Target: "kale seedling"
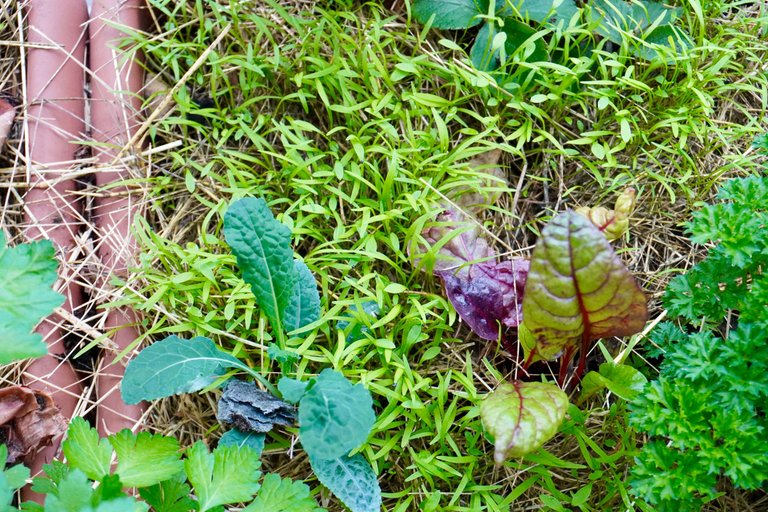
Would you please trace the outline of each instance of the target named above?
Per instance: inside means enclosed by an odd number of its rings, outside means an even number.
[[[219,381],[228,368],[236,368],[253,377],[272,393],[298,405],[299,437],[317,477],[354,512],[371,512],[381,510],[380,487],[371,467],[362,455],[348,456],[366,441],[375,421],[372,398],[369,391],[361,384],[353,385],[340,373],[330,369],[323,370],[318,376],[302,382],[282,376],[276,388],[261,375],[231,355],[221,350],[209,338],[199,337],[187,340],[171,336],[144,349],[128,364],[122,386],[123,399],[130,404],[180,393],[199,391]],[[294,259],[290,243],[290,230],[275,219],[264,200],[249,198],[233,202],[224,218],[224,233],[246,281],[251,287],[257,303],[268,319],[278,343],[268,352],[279,361],[284,371],[291,366],[289,353],[284,350],[287,331],[300,336],[303,329],[320,318],[320,301],[314,277],[304,263]],[[222,417],[240,427],[265,433],[275,423],[286,422],[288,408],[259,397],[256,391],[250,394],[242,392],[243,384],[229,385],[218,407],[227,409]],[[263,434],[254,434],[253,442],[263,444]],[[248,434],[239,431],[234,437],[241,438]]]

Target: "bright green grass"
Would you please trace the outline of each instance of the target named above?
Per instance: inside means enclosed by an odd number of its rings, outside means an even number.
[[[477,174],[463,162],[492,148],[503,148],[511,186],[506,198],[492,208],[485,225],[516,250],[530,246],[543,218],[575,202],[609,199],[616,190],[630,184],[642,190],[639,216],[684,216],[694,201],[706,197],[721,173],[737,171],[737,147],[766,129],[758,111],[765,108],[767,78],[759,68],[768,48],[756,19],[721,20],[717,3],[700,20],[694,3],[687,4],[689,31],[696,36],[696,47],[667,65],[630,59],[626,45],[615,54],[598,44],[593,60],[575,56],[564,65],[533,65],[520,71],[523,92],[515,95],[498,88],[488,76],[473,70],[456,42],[372,5],[342,7],[344,3],[285,6],[285,2],[181,2],[154,0],[161,34],[140,42],[150,67],[173,85],[226,25],[232,30],[175,98],[178,109],[151,130],[156,144],[182,139],[184,144],[154,164],[148,220],[136,224],[142,250],[142,288],[127,301],[145,312],[146,337],[157,339],[171,333],[209,336],[254,366],[269,372],[262,349],[272,339],[249,291],[238,276],[221,233],[221,215],[230,200],[248,195],[266,197],[280,221],[292,227],[296,251],[317,277],[325,314],[308,337],[287,342],[301,354],[300,374],[331,365],[367,385],[377,402],[378,421],[364,453],[380,476],[387,510],[507,510],[535,504],[553,510],[643,510],[628,494],[623,478],[636,446],[621,404],[573,415],[546,451],[496,469],[479,420],[478,398],[507,376],[492,368],[499,351],[492,347],[479,358],[476,340],[458,322],[437,281],[412,266],[407,250],[434,213],[435,188],[444,194],[461,185],[477,186]],[[348,343],[335,325],[353,305],[375,300],[383,311],[366,338]],[[591,39],[588,31],[576,27],[546,37],[553,49]],[[290,439],[274,438],[271,453],[286,452]],[[209,94],[214,106],[199,109],[193,97]],[[297,458],[295,469],[313,485],[306,463]],[[509,210],[518,183],[516,211]]]

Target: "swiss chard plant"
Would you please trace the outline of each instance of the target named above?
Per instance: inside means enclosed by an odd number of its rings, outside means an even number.
[[[637,56],[651,60],[658,56],[655,46],[665,46],[679,52],[690,45],[690,37],[673,23],[679,15],[679,9],[670,8],[653,1],[593,0],[583,3],[572,0],[449,0],[415,0],[413,8],[416,19],[435,28],[457,30],[481,26],[469,54],[474,67],[483,71],[496,71],[516,55],[520,61],[534,62],[551,60],[541,29],[568,27],[571,22],[585,21],[598,34],[614,44],[621,45],[625,37],[640,43],[628,46]]]
[[[380,511],[381,497],[377,478],[367,460],[360,454],[349,455],[365,443],[375,421],[371,394],[362,384],[353,384],[337,371],[328,368],[308,380],[300,381],[287,376],[297,359],[297,354],[287,350],[284,343],[289,333],[300,337],[309,325],[320,318],[320,300],[315,279],[305,264],[294,258],[290,242],[290,230],[275,219],[263,199],[246,198],[231,204],[224,218],[224,233],[258,305],[269,321],[277,344],[270,347],[268,356],[279,363],[284,374],[276,386],[265,379],[263,375],[220,348],[210,339],[203,337],[186,340],[171,336],[144,349],[128,364],[122,386],[122,396],[127,404],[197,391],[228,381],[219,404],[218,419],[235,427],[225,435],[233,439],[245,439],[259,446],[263,445],[265,434],[275,425],[292,425],[298,418],[298,436],[317,478],[354,512]],[[232,369],[241,371],[256,380],[270,392],[261,391],[252,383],[226,378],[225,373]],[[297,404],[297,415],[290,404]]]
[[[525,352],[524,368],[534,361],[560,358],[559,385],[565,385],[574,355],[579,352],[579,362],[573,374],[577,382],[585,372],[587,352],[596,339],[612,336],[626,336],[641,331],[647,320],[646,297],[612,248],[605,234],[616,239],[627,227],[626,220],[634,204],[634,190],[628,190],[620,196],[614,209],[599,208],[565,212],[553,218],[543,230],[530,259],[503,260],[491,249],[470,213],[449,207],[439,217],[438,222],[423,233],[424,241],[430,248],[433,271],[443,280],[447,295],[462,319],[482,338],[502,341],[514,355],[508,332],[515,336]],[[483,423],[495,441],[497,462],[535,450],[555,434],[568,408],[568,396],[554,383],[516,381],[502,385],[484,399],[480,409]],[[605,387],[623,396],[632,396],[638,385],[634,370],[623,365],[611,365],[589,374],[589,394]]]
[[[687,228],[693,242],[710,246],[707,257],[683,275],[675,277],[667,287],[663,302],[674,321],[659,324],[650,335],[657,346],[649,356],[663,356],[658,379],[647,384],[631,405],[630,423],[650,437],[638,456],[630,478],[633,492],[662,512],[700,510],[704,503],[718,497],[716,486],[722,478],[727,478],[734,486],[745,489],[765,488],[768,478],[768,275],[768,178],[753,176],[728,182],[719,189],[716,203],[707,205],[694,215]]]

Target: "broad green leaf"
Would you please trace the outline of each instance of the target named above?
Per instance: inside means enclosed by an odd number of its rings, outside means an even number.
[[[440,29],[462,29],[476,26],[482,20],[477,16],[488,13],[488,0],[415,0],[413,7],[414,16],[421,23],[427,23],[434,14],[432,27]]]
[[[185,340],[175,336],[170,336],[145,348],[127,365],[121,388],[123,400],[130,405],[141,401],[167,397],[175,394],[192,392],[200,390],[211,384],[224,373],[226,368],[243,368],[244,364],[234,357],[220,350],[210,339],[203,337],[196,337],[190,340]]]
[[[30,470],[22,464],[18,464],[6,469],[3,473],[7,483],[12,489],[19,489],[25,485],[26,485],[26,481],[30,475]],[[0,460],[5,460],[4,458],[0,457]]]
[[[534,250],[523,299],[523,321],[535,342],[531,360],[552,359],[566,349],[585,348],[590,341],[598,338],[631,335],[643,329],[647,318],[646,298],[633,278],[601,232],[582,215],[569,211],[555,217],[543,230]]]
[[[314,385],[303,396],[299,404],[299,435],[302,445],[309,455],[318,459],[331,459],[345,455],[365,442],[375,421],[372,399],[369,391],[361,384],[354,385],[340,373],[331,369],[325,369],[318,376]]]
[[[315,279],[308,267],[302,262],[298,260],[294,260],[294,266],[297,277],[283,320],[283,325],[286,332],[297,330],[319,319],[320,317],[320,299]]]
[[[669,8],[660,3],[640,0],[629,2],[622,0],[592,0],[590,4],[589,15],[590,20],[597,23],[597,32],[617,44],[621,44],[624,32],[631,34],[638,37],[648,28],[655,24],[659,25],[667,25],[674,21],[679,15],[680,9]]]
[[[104,502],[128,496],[123,491],[123,485],[118,475],[113,474],[111,475],[106,475],[95,489],[92,501],[94,505]]]
[[[14,498],[14,489],[10,485],[7,477],[4,472],[0,472],[0,510],[6,511],[7,510],[13,510],[10,506]]]
[[[0,232],[0,298],[0,365],[23,359],[45,355],[48,350],[40,335],[32,332],[36,324],[64,302],[64,296],[53,291],[52,287],[57,278],[57,264],[53,246],[49,240],[23,244],[13,247],[7,247],[4,235]]]
[[[149,487],[139,489],[139,494],[152,508],[156,512],[186,512],[197,510],[197,503],[188,497],[191,489],[186,483],[186,476],[181,472],[179,475]]]
[[[256,498],[243,512],[322,512],[326,509],[320,508],[311,496],[309,487],[301,482],[282,478],[276,474],[270,473],[264,476],[262,485]]]
[[[555,434],[565,415],[568,405],[568,396],[558,387],[549,383],[516,381],[512,383],[504,383],[485,397],[481,404],[480,411],[482,422],[485,428],[495,440],[495,450],[494,459],[498,465],[505,460],[512,457],[521,457],[539,448]]]
[[[651,46],[644,45],[639,43],[631,49],[641,57],[651,61],[658,60],[662,54],[656,46],[669,48],[673,50],[675,54],[680,54],[684,51],[693,47],[693,43],[689,35],[682,29],[669,25],[662,25],[657,27],[644,37],[644,42]]]
[[[476,40],[470,52],[470,58],[474,66],[480,71],[492,71],[496,69],[520,49],[527,40],[536,34],[536,30],[526,24],[510,18],[505,18],[503,27],[499,29],[495,23],[485,23],[478,33]],[[549,60],[545,45],[540,38],[533,42],[533,52],[523,60],[530,62],[543,61]],[[504,43],[501,47],[496,47],[495,43],[502,34]]]
[[[329,459],[319,459],[310,455],[310,464],[319,481],[335,495],[353,512],[380,512],[382,503],[380,487],[376,476],[367,460],[360,453],[351,457],[345,456]]]
[[[100,439],[97,430],[91,427],[83,417],[74,417],[68,428],[66,440],[62,443],[62,451],[71,467],[80,470],[89,478],[95,481],[101,481],[105,475],[109,475],[112,453],[112,449],[107,439]]]
[[[187,457],[184,463],[186,474],[198,498],[200,512],[204,512],[220,505],[249,501],[259,489],[258,480],[260,476],[258,469],[260,465],[259,459],[252,450],[246,447],[226,446],[217,448],[211,455],[203,442],[199,440],[187,450]]]
[[[119,476],[123,484],[128,487],[143,487],[150,486],[172,477],[183,470],[178,441],[174,438],[142,432],[134,434],[127,428],[108,438],[117,455],[118,463],[115,471]]]
[[[133,498],[128,497],[118,498],[118,499],[100,503],[97,507],[88,510],[87,512],[144,512],[148,511],[148,507],[146,503],[137,501]]]
[[[646,377],[633,367],[626,365],[609,362],[600,365],[599,372],[591,371],[587,373],[582,381],[581,399],[586,398],[605,388],[627,401],[633,401],[643,389],[647,381]]]
[[[297,380],[286,377],[282,377],[278,382],[278,389],[282,395],[283,399],[293,404],[298,403],[305,394],[311,381],[313,384],[314,380],[302,381]]]
[[[571,19],[581,11],[573,0],[505,0],[496,3],[502,7],[496,11],[497,16],[504,17],[519,16],[523,18],[541,23],[556,25],[563,21],[563,26],[568,26]]]
[[[259,198],[245,198],[232,203],[224,217],[224,230],[225,238],[236,257],[246,283],[250,285],[257,302],[268,318],[273,329],[277,331],[283,327],[285,315],[294,293],[294,288],[298,279],[291,246],[291,233],[289,228],[277,221],[264,200]]]
[[[243,432],[235,428],[233,428],[226,432],[220,439],[218,445],[219,447],[232,445],[239,448],[244,447],[250,448],[258,458],[260,457],[265,445],[265,434],[253,432]]]

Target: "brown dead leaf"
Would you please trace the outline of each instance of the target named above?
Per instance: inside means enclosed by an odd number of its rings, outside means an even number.
[[[0,389],[0,441],[6,444],[8,448],[8,456],[7,463],[12,464],[18,462],[37,451],[37,449],[51,444],[53,439],[61,435],[66,431],[67,423],[51,396],[44,392],[21,386],[14,386]]]

